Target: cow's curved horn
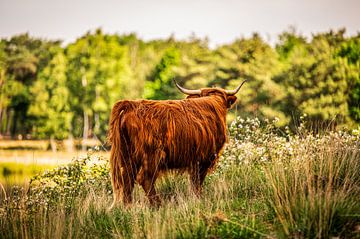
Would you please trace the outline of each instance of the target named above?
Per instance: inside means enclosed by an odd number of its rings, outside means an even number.
[[[199,95],[201,92],[201,90],[192,90],[186,89],[182,87],[174,80],[173,80],[177,88],[183,93],[189,95]]]
[[[229,95],[235,95],[240,89],[245,82],[249,80],[246,80],[244,81],[234,90],[226,90],[226,93]]]

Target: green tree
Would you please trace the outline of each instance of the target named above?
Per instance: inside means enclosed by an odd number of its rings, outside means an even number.
[[[270,47],[257,33],[249,38],[241,38],[213,49],[209,48],[207,39],[200,39],[193,36],[186,40],[176,40],[172,35],[167,39],[143,41],[134,34],[122,35],[113,35],[105,34],[99,29],[94,32],[89,32],[64,48],[60,47],[60,42],[34,38],[26,34],[0,40],[0,136],[31,135],[36,138],[51,138],[63,139],[72,135],[86,139],[93,136],[105,138],[110,110],[115,101],[122,99],[131,99],[143,97],[153,99],[184,98],[173,85],[173,77],[182,85],[191,89],[216,86],[228,89],[234,88],[245,79],[250,80],[238,94],[239,100],[230,115],[229,119],[238,114],[245,116],[253,115],[263,118],[280,118],[279,124],[285,124],[305,112],[315,122],[332,121],[353,127],[354,121],[360,122],[359,104],[360,100],[360,36],[346,37],[344,29],[317,34],[307,40],[291,28],[279,36],[279,40],[275,47]]]
[[[190,89],[197,89],[202,88],[208,86],[210,81],[215,78],[215,74],[217,67],[217,63],[220,59],[208,46],[208,40],[204,39],[196,38],[196,36],[192,36],[189,40],[176,42],[175,46],[180,52],[180,64],[174,67],[174,72],[176,76],[176,80],[180,83],[186,87]]]
[[[122,46],[128,50],[129,64],[131,69],[132,75],[131,84],[128,85],[128,89],[124,97],[131,99],[137,98],[141,98],[143,94],[144,90],[145,83],[148,77],[153,71],[156,65],[160,60],[163,54],[168,47],[168,43],[163,40],[154,40],[149,42],[145,42],[137,37],[135,34],[126,35],[118,36],[118,40],[121,46]]]
[[[287,68],[274,78],[276,82],[283,84],[286,90],[287,95],[283,105],[283,111],[288,115],[297,116],[301,114],[307,114],[315,122],[349,122],[349,110],[347,102],[347,92],[348,86],[342,63],[334,55],[336,52],[336,46],[341,42],[343,31],[335,32],[331,32],[324,34],[315,35],[310,43],[298,41],[287,54],[286,62]],[[297,38],[295,36],[287,35],[291,39]],[[283,49],[280,45],[277,49]]]
[[[68,83],[68,87],[70,91],[71,107],[75,114],[72,125],[75,135],[79,137],[82,133],[84,139],[101,134],[102,139],[106,137],[107,124],[112,105],[118,100],[126,97],[133,87],[132,74],[129,64],[128,51],[127,47],[120,45],[118,37],[114,35],[106,35],[99,29],[92,34],[88,33],[79,39],[74,43],[69,45],[66,50],[66,54],[69,62],[67,71]]]
[[[176,97],[179,94],[172,81],[173,77],[174,79],[173,67],[179,64],[179,51],[174,48],[169,48],[164,54],[159,63],[155,68],[153,73],[149,76],[149,81],[146,82],[144,92],[144,98],[151,99],[162,100]]]
[[[31,37],[27,34],[24,34],[15,36],[8,40],[3,40],[4,44],[4,50],[6,55],[5,64],[6,69],[5,76],[5,82],[2,87],[4,96],[7,100],[6,101],[10,100],[6,107],[7,120],[7,131],[9,131],[10,121],[11,123],[11,134],[13,137],[18,134],[22,134],[22,135],[30,133],[32,125],[32,121],[27,114],[30,103],[30,97],[29,87],[36,81],[38,71],[45,67],[47,63],[52,56],[49,50],[52,46],[61,44],[57,41],[48,41]]]
[[[59,47],[55,47],[50,50],[54,52],[54,56],[46,67],[39,72],[37,81],[30,87],[31,101],[28,114],[35,118],[32,133],[37,138],[47,138],[64,139],[68,137],[71,128],[70,125],[72,117],[72,113],[70,112],[69,97],[69,91],[67,87],[66,69],[67,65],[67,61],[62,49]]]
[[[297,33],[295,28],[291,26],[289,30],[284,32],[279,35],[279,41],[276,45],[275,48],[281,59],[282,60],[284,61],[290,57],[293,52],[293,50],[297,47],[306,43],[306,38],[298,34]]]
[[[6,125],[5,124],[6,122],[4,118],[5,118],[7,106],[8,106],[10,101],[9,97],[9,93],[5,91],[7,90],[5,89],[6,77],[5,75],[6,71],[6,64],[5,62],[6,56],[4,48],[5,48],[5,42],[2,40],[0,40],[0,138],[6,129]]]
[[[360,124],[360,35],[351,38],[342,44],[341,45],[339,50],[338,55],[344,59],[342,63],[344,67],[348,69],[346,72],[346,77],[348,81],[349,95],[348,101],[350,113],[351,117]]]
[[[229,88],[233,89],[245,79],[250,80],[239,93],[240,96],[237,104],[241,110],[238,112],[244,115],[255,115],[261,118],[272,118],[276,117],[280,119],[279,124],[286,124],[290,118],[281,111],[280,104],[285,96],[284,91],[281,84],[273,81],[273,76],[279,73],[281,69],[277,53],[268,44],[264,42],[258,34],[254,34],[250,39],[239,39],[230,44],[219,47],[216,52],[219,56],[217,67],[216,77],[209,83],[225,88]]]

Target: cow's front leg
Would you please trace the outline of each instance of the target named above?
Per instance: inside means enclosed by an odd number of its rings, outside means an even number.
[[[210,166],[210,164],[204,163],[196,163],[192,168],[190,172],[191,182],[192,187],[195,194],[199,197],[201,196],[202,188],[202,186],[208,172],[208,170]]]
[[[157,177],[158,176],[156,172],[152,172],[152,171],[145,167],[142,167],[137,177],[137,180],[142,187],[151,205],[157,207],[161,205],[161,200],[155,189],[155,184]]]
[[[151,177],[147,177],[149,178],[145,178],[142,182],[141,185],[145,192],[148,198],[151,205],[157,207],[159,207],[161,204],[161,200],[159,196],[156,192],[155,187],[155,181],[154,183]]]

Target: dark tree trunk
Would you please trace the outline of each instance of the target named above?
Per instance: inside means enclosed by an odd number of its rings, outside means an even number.
[[[84,119],[84,122],[83,135],[82,150],[86,150],[86,142],[88,138],[89,134],[89,119],[88,115],[85,110],[83,115]]]
[[[16,137],[17,131],[17,125],[18,121],[17,123],[19,117],[18,112],[19,111],[14,111],[14,115],[12,121],[13,123],[11,131],[11,137],[14,138]]]
[[[4,113],[2,113],[6,110],[1,108],[0,109],[0,138],[2,138],[3,130],[3,117]]]
[[[11,117],[12,111],[9,109],[7,109],[6,118],[6,130],[5,135],[7,136],[11,136],[11,131],[10,133],[11,125]]]

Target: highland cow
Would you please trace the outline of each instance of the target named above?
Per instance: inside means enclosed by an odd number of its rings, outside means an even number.
[[[191,184],[196,194],[200,195],[203,182],[207,174],[216,164],[220,153],[226,141],[226,115],[229,108],[233,105],[237,98],[235,94],[239,91],[245,81],[234,90],[226,90],[218,88],[205,88],[198,90],[188,90],[175,83],[178,89],[188,96],[182,100],[120,100],[113,107],[111,114],[108,139],[111,144],[110,169],[114,198],[114,204],[122,198],[125,204],[132,202],[132,192],[136,181],[141,185],[152,205],[159,205],[160,199],[155,190],[155,182],[159,174],[169,170],[186,171],[190,174]]]

